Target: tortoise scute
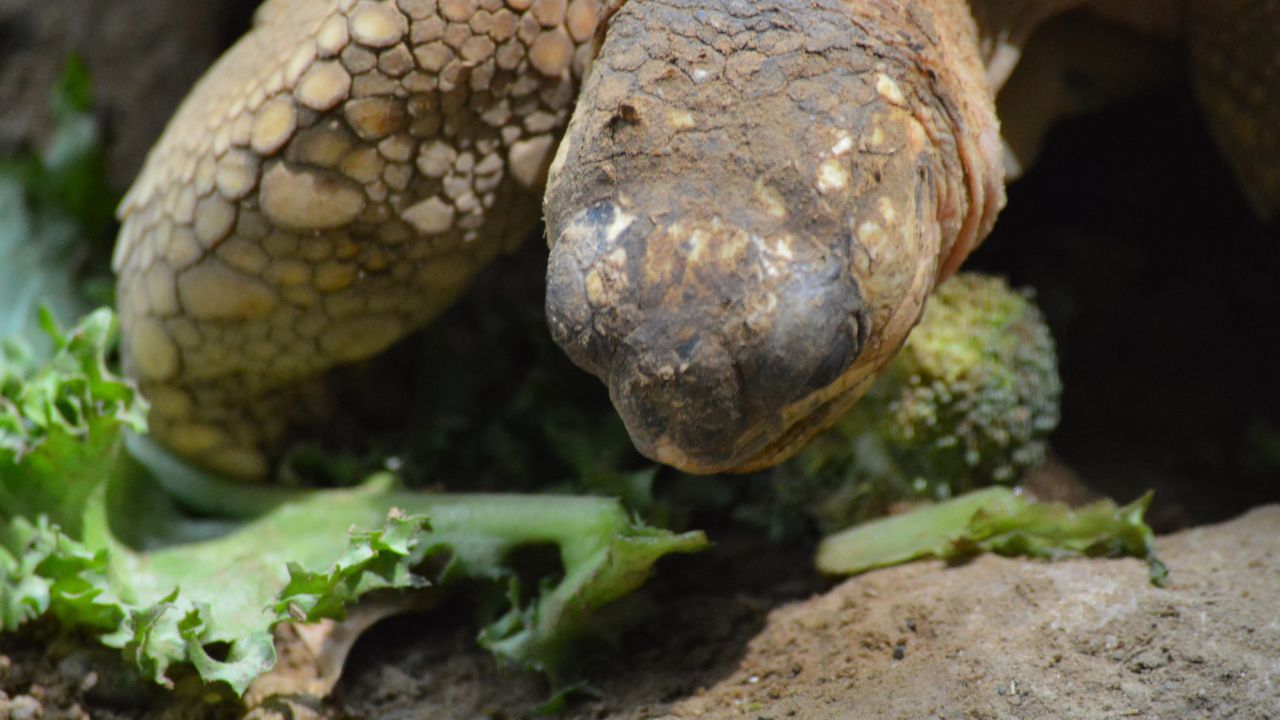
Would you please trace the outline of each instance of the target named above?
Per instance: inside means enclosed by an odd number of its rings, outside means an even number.
[[[596,0],[398,0],[270,0],[259,9],[254,28],[211,68],[175,115],[119,209],[123,224],[116,253],[125,364],[154,402],[150,425],[158,439],[206,466],[241,478],[263,478],[293,425],[328,411],[324,375],[330,367],[373,355],[444,310],[481,267],[529,233],[538,218],[537,196],[555,143],[567,121],[599,14]]]

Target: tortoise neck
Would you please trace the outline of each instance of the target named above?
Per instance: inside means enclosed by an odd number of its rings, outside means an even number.
[[[977,28],[980,57],[985,65],[988,83],[993,93],[999,91],[1021,58],[1023,47],[1032,34],[1044,23],[1061,14],[1080,9],[1126,26],[1142,34],[1171,39],[1182,34],[1184,12],[1188,0],[968,0],[968,5]]]
[[[971,0],[968,4],[977,28],[979,52],[986,69],[987,81],[993,95],[1003,86],[1020,59],[1024,45],[1036,28],[1053,16],[1088,4],[1089,0]]]

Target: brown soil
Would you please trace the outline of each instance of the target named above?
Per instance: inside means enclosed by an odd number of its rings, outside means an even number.
[[[697,598],[662,610],[647,630],[655,644],[629,650],[628,658],[590,678],[604,698],[572,705],[568,718],[988,718],[1274,718],[1280,715],[1280,506],[1267,506],[1226,524],[1186,531],[1164,538],[1159,549],[1172,569],[1172,583],[1164,590],[1148,584],[1145,564],[1135,560],[1082,560],[1048,564],[988,556],[958,567],[924,563],[872,573],[805,600],[789,603],[761,616],[769,598],[745,594]],[[387,645],[352,668],[325,717],[521,718],[545,697],[538,683],[497,671],[485,657],[468,648],[469,637],[435,626],[408,646]]]
[[[669,568],[652,618],[629,635],[624,648],[602,655],[586,676],[600,697],[573,699],[562,717],[573,719],[705,718],[1232,718],[1258,720],[1280,717],[1280,507],[1273,504],[1224,524],[1185,531],[1163,538],[1159,550],[1173,572],[1166,589],[1150,586],[1145,565],[1137,560],[1076,560],[1050,564],[989,556],[958,566],[923,563],[871,573],[805,599],[776,604],[785,593],[808,590],[794,581],[773,585],[741,576],[743,567],[783,568],[787,557],[755,557],[752,547],[724,548],[715,556]],[[258,717],[498,719],[528,717],[548,696],[547,686],[536,677],[498,668],[472,641],[474,630],[458,610],[390,621],[362,641],[333,697],[324,702],[302,697],[273,698],[255,711]],[[7,639],[0,665],[0,717],[85,717],[86,707],[94,717],[206,717],[234,714],[234,708],[186,689],[177,699],[113,686],[106,657],[90,662],[82,650]],[[717,593],[707,586],[709,576],[726,579]],[[721,563],[735,555],[738,573]]]

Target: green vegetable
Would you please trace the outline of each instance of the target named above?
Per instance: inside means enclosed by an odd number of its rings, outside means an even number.
[[[1154,555],[1154,535],[1142,519],[1151,495],[1120,508],[1108,500],[1075,510],[1058,503],[1040,503],[999,484],[1015,482],[1045,460],[1047,435],[1057,424],[1061,389],[1053,341],[1038,309],[1028,295],[1013,291],[1000,279],[969,274],[954,277],[938,289],[899,358],[847,417],[771,478],[781,517],[813,516],[827,532],[859,523],[824,540],[817,551],[817,568],[829,574],[853,574],[926,557],[949,558],[984,552],[1045,558],[1132,555],[1148,559],[1153,582],[1163,583],[1165,568]],[[895,502],[930,503],[905,514],[880,519]]]
[[[47,149],[0,160],[0,364],[0,632],[46,614],[56,616],[67,629],[91,629],[105,644],[122,649],[142,673],[162,683],[173,664],[191,663],[205,680],[223,680],[238,692],[274,662],[271,628],[281,620],[330,618],[367,591],[382,588],[448,588],[459,578],[475,579],[497,601],[480,604],[508,610],[488,619],[478,639],[505,661],[556,675],[566,669],[567,647],[585,629],[595,609],[639,587],[661,555],[704,548],[701,533],[674,534],[635,523],[614,499],[558,496],[430,495],[400,491],[385,472],[352,489],[320,491],[248,488],[212,479],[156,452],[143,433],[146,406],[131,385],[110,373],[103,359],[111,345],[114,319],[108,310],[95,311],[65,336],[56,327],[111,299],[107,259],[115,196],[105,185],[100,126],[93,114],[88,72],[72,57],[52,95],[57,126]],[[531,543],[558,548],[562,573],[530,588],[520,588],[510,551]],[[126,438],[162,475],[152,476],[126,453]],[[632,482],[630,474],[593,473],[596,486]],[[191,517],[178,502],[214,518]],[[324,458],[326,473],[338,467]],[[474,407],[474,397],[456,404]]]
[[[510,607],[483,628],[479,640],[502,659],[555,676],[566,667],[567,647],[584,631],[595,609],[641,586],[660,556],[705,548],[702,533],[676,534],[634,523],[616,500],[588,497],[497,495],[433,495],[397,490],[390,474],[380,474],[352,490],[278,491],[263,513],[247,521],[198,519],[185,514],[123,449],[126,429],[141,429],[139,400],[131,387],[107,371],[103,358],[112,338],[114,317],[101,309],[64,336],[44,317],[56,348],[52,359],[37,367],[24,352],[14,351],[0,365],[0,577],[0,631],[50,613],[65,627],[96,631],[104,644],[123,649],[140,671],[161,683],[175,663],[191,663],[205,681],[224,681],[238,692],[275,662],[271,630],[278,622],[339,617],[345,606],[371,590],[447,587],[463,577],[483,581]],[[564,574],[526,597],[508,560],[512,550],[531,543],[556,545]],[[203,491],[216,494],[223,488],[207,478]]]
[[[1013,291],[999,278],[964,273],[943,284],[932,299],[920,326],[912,333],[904,353],[893,369],[901,388],[888,402],[888,422],[883,425],[892,453],[905,471],[917,477],[952,477],[951,487],[972,487],[1015,480],[1026,470],[1039,466],[1045,458],[1046,436],[1058,423],[1061,388],[1054,343],[1039,311],[1028,295]]]
[[[977,487],[1012,483],[1045,460],[1047,435],[1057,425],[1061,388],[1053,339],[1038,309],[1027,294],[1011,290],[1002,279],[962,273],[940,286],[897,360],[852,411],[793,460],[769,476],[778,505],[773,511],[784,525],[811,515],[826,532],[885,513],[895,502],[944,499]]]
[[[1108,499],[1074,510],[1063,504],[1036,502],[1006,487],[992,487],[899,515],[865,522],[822,541],[815,562],[823,573],[847,575],[922,558],[954,558],[985,552],[1053,559],[1076,556],[1107,557],[1130,555],[1147,559],[1153,584],[1164,585],[1168,570],[1155,555],[1154,534],[1142,519],[1152,497],[1150,492],[1122,508]]]

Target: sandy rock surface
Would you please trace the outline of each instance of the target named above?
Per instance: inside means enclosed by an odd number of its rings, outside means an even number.
[[[807,600],[786,604],[766,614],[760,628],[743,609],[751,599],[713,600],[666,613],[667,647],[640,650],[635,663],[593,679],[604,700],[575,703],[567,715],[574,718],[1125,718],[1280,718],[1280,506],[1267,506],[1228,523],[1190,530],[1161,539],[1160,552],[1173,571],[1168,589],[1150,586],[1145,564],[1136,560],[1080,560],[1050,564],[987,556],[961,566],[925,563],[871,573]],[[467,718],[523,716],[546,696],[536,683],[497,672],[480,657],[427,644],[371,661],[345,681],[330,716]],[[744,646],[736,633],[754,632]]]
[[[1148,585],[1145,566],[1136,561],[1086,561],[1040,564],[988,556],[963,567],[945,569],[936,564],[921,564],[850,580],[826,595],[777,610],[750,646],[740,669],[703,692],[671,707],[672,715],[684,717],[748,710],[764,717],[989,717],[993,718],[1216,717],[1266,718],[1280,715],[1280,508],[1270,506],[1228,524],[1188,531],[1166,539],[1160,549],[1174,574],[1167,590]]]

